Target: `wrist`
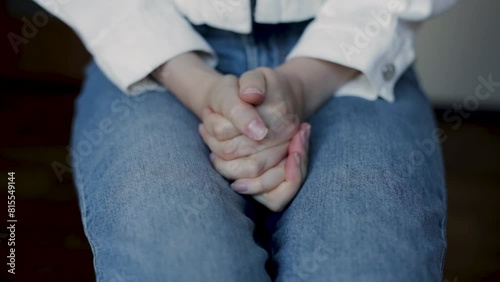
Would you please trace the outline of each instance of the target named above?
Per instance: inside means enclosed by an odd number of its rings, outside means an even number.
[[[187,107],[199,117],[201,117],[202,110],[207,107],[207,100],[208,91],[222,75],[204,62],[199,55],[194,52],[189,52],[177,56],[162,65],[155,70],[152,75],[158,82],[162,84]]]
[[[303,99],[305,112],[304,115],[306,118],[312,114],[338,90],[344,84],[359,74],[359,71],[348,67],[331,62],[313,58],[300,57],[292,59],[279,67],[282,71],[286,73],[301,85],[302,95],[308,97]]]

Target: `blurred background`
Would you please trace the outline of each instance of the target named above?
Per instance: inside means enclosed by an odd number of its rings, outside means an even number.
[[[4,0],[0,8],[0,87],[0,117],[2,128],[0,143],[0,173],[6,177],[8,171],[16,171],[16,216],[18,220],[16,231],[16,277],[6,275],[6,212],[0,224],[0,243],[2,262],[0,281],[94,281],[91,252],[82,229],[76,196],[67,160],[70,128],[73,111],[73,101],[78,93],[83,76],[83,70],[90,57],[74,33],[62,23],[28,0]],[[449,211],[448,228],[448,249],[446,257],[444,281],[454,282],[483,281],[500,281],[500,87],[484,87],[484,80],[500,81],[500,1],[486,0],[462,0],[448,13],[425,24],[418,35],[417,46],[417,68],[423,86],[433,103],[438,124],[448,137],[443,144],[447,174]],[[486,99],[478,99],[475,93],[480,84],[492,94]],[[3,185],[0,194],[0,199],[7,199],[7,188]]]

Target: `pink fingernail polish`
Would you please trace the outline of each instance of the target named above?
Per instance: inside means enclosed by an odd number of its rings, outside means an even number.
[[[263,121],[259,119],[254,119],[248,124],[247,128],[249,133],[254,140],[261,140],[267,135],[268,131]]]
[[[263,94],[262,90],[259,89],[255,87],[249,87],[245,89],[245,90],[241,93],[245,95],[248,94],[258,94],[262,95]]]
[[[238,182],[234,182],[231,184],[231,188],[235,191],[239,193],[244,193],[248,191],[248,186],[244,183]]]

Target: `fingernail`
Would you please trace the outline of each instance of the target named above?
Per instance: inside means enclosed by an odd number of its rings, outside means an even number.
[[[307,139],[307,131],[308,130],[305,129],[301,130],[300,135],[301,133],[301,138],[302,144],[305,144]]]
[[[311,129],[311,125],[308,124],[306,127],[306,140],[308,141],[310,137]]]
[[[214,154],[215,153],[211,153],[209,156],[209,157],[212,162],[215,161],[215,157],[216,158]]]
[[[295,160],[297,165],[300,166],[300,154],[297,152],[295,152],[294,155]]]
[[[256,94],[263,95],[263,91],[255,87],[249,87],[245,89],[242,93],[243,94]]]
[[[235,191],[239,193],[243,193],[247,191],[248,191],[248,186],[244,183],[238,182],[234,182],[231,184],[231,188]]]
[[[268,131],[264,123],[261,119],[254,119],[248,124],[247,128],[249,133],[254,140],[261,140],[267,135]]]

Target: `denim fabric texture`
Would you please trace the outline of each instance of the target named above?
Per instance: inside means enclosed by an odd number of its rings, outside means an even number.
[[[413,69],[407,70],[395,87],[396,102],[389,103],[381,99],[370,101],[354,97],[333,97],[309,119],[312,129],[310,148],[309,172],[306,181],[294,200],[281,214],[268,212],[248,197],[241,196],[231,190],[230,183],[216,172],[209,161],[209,151],[198,134],[197,127],[200,121],[168,91],[149,92],[137,97],[126,96],[110,82],[95,64],[91,63],[87,68],[85,85],[75,103],[76,110],[72,134],[72,159],[84,229],[92,248],[97,281],[187,281],[191,282],[340,281],[413,281],[418,282],[441,281],[445,248],[446,194],[440,144],[431,141],[436,127],[430,105],[420,88]],[[239,75],[258,66],[274,67],[281,64],[302,33],[307,22],[290,24],[270,25],[255,24],[253,34],[243,35],[204,26],[195,27],[216,51],[220,61],[218,71]]]

